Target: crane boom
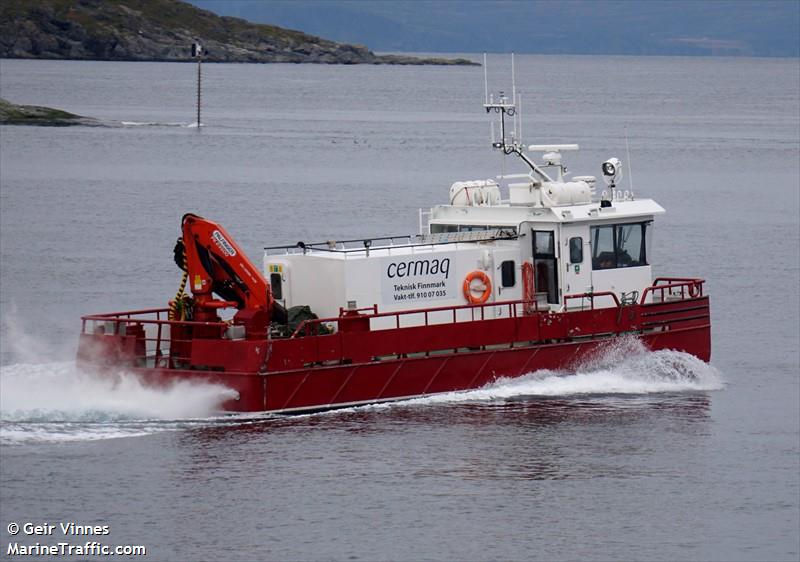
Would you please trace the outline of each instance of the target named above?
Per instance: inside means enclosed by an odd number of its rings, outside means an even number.
[[[194,298],[193,307],[193,318],[199,321],[218,321],[217,309],[232,307],[239,309],[233,322],[248,325],[248,333],[266,333],[275,303],[269,283],[222,226],[208,219],[189,213],[182,217],[182,238],[176,248],[176,257],[180,252],[181,241],[183,245],[183,267],[188,275],[189,286]],[[215,294],[224,300],[215,300]]]

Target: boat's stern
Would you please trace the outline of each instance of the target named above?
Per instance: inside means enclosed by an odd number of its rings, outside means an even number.
[[[143,384],[153,387],[168,387],[179,383],[219,385],[234,391],[219,407],[227,411],[261,411],[265,409],[265,388],[263,365],[267,358],[268,346],[265,340],[248,340],[224,322],[193,322],[168,320],[168,308],[97,315],[83,317],[77,355],[78,367],[103,376],[115,376],[121,373],[128,373],[137,377]]]

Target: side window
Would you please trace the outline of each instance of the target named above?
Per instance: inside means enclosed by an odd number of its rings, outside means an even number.
[[[501,263],[502,287],[512,287],[516,284],[515,275],[515,262],[512,260],[508,260]]]
[[[583,242],[582,237],[572,237],[569,241],[569,247],[570,263],[575,264],[583,262]]]
[[[491,225],[487,227],[490,230],[502,230],[508,232],[512,232],[516,234],[517,230],[517,228],[513,226]]]
[[[443,233],[450,232],[458,232],[458,225],[439,224],[435,224],[430,224],[430,232],[433,234]]]
[[[280,273],[270,273],[270,282],[272,293],[273,298],[277,300],[282,300],[282,279]]]
[[[614,243],[614,225],[592,227],[592,266],[594,270],[610,269],[616,267],[616,261]]]

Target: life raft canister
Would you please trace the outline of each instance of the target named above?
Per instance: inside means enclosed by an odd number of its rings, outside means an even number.
[[[466,300],[472,304],[484,304],[489,298],[492,291],[492,284],[488,275],[484,271],[476,270],[467,274],[464,280],[463,287],[463,293]],[[483,292],[477,296],[473,293],[472,282],[476,279],[480,280],[484,286]]]

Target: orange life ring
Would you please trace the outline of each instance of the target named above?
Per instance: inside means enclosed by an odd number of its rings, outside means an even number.
[[[690,297],[693,298],[700,296],[700,292],[701,292],[699,283],[694,282],[689,285],[689,287],[688,292]]]
[[[464,280],[463,287],[463,293],[466,300],[472,304],[484,304],[489,298],[492,291],[492,284],[488,275],[484,271],[476,270],[467,274]],[[484,286],[484,290],[479,296],[475,296],[473,293],[471,284],[474,279],[480,280]]]

